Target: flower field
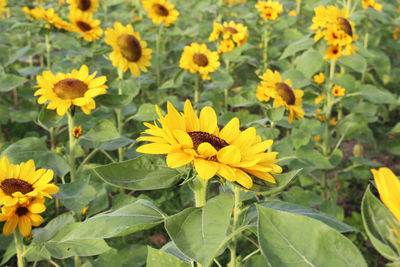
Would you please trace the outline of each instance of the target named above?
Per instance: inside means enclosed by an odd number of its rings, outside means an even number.
[[[171,267],[346,266],[400,266],[400,163],[400,1],[394,0],[77,0],[0,0],[0,228],[0,266],[62,266]]]

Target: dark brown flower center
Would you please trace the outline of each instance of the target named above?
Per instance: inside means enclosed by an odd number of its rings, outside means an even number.
[[[13,193],[17,192],[21,192],[22,194],[26,194],[32,191],[33,191],[33,189],[32,185],[25,181],[20,179],[10,178],[11,179],[6,179],[3,181],[1,183],[0,187],[6,195],[12,196]]]
[[[232,27],[225,27],[225,31],[229,31],[231,34],[235,34],[239,32],[234,28]]]
[[[197,53],[193,56],[193,60],[195,64],[201,67],[204,67],[208,65],[208,60],[207,56],[201,53]]]
[[[62,99],[69,100],[75,99],[76,98],[83,97],[85,93],[88,89],[88,86],[83,82],[77,79],[72,78],[68,78],[60,81],[55,84],[53,90],[56,95]]]
[[[341,30],[342,30],[350,36],[352,37],[353,35],[352,28],[350,23],[347,19],[342,17],[338,17],[337,19]]]
[[[197,150],[198,146],[202,143],[207,142],[210,144],[218,151],[224,147],[228,146],[229,144],[224,140],[212,134],[200,131],[195,131],[193,132],[188,132],[188,133],[192,140],[194,149]]]
[[[77,25],[82,31],[87,32],[85,31],[89,31],[93,28],[87,23],[82,21],[77,21],[79,22],[76,22]]]
[[[339,51],[337,47],[334,47],[332,50],[333,55],[334,54],[338,54]]]
[[[91,6],[91,0],[78,0],[77,3],[78,8],[83,11],[84,11],[88,10]]]
[[[26,207],[18,207],[15,212],[19,217],[20,217],[27,214],[29,211]]]
[[[152,7],[155,13],[160,16],[164,16],[164,17],[169,15],[169,11],[168,10],[165,6],[158,4],[154,4]]]
[[[140,41],[134,36],[130,34],[122,34],[117,38],[117,43],[120,49],[122,55],[129,61],[133,62],[137,62],[141,57],[142,53],[142,49],[140,43]]]
[[[281,83],[276,83],[276,88],[278,93],[282,98],[288,105],[294,105],[295,103],[295,96],[293,90],[285,83],[279,82]]]

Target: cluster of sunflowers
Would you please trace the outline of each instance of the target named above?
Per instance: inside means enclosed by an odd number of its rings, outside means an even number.
[[[2,205],[0,216],[0,222],[6,221],[3,227],[3,235],[10,235],[18,225],[20,233],[27,238],[31,235],[32,226],[39,226],[44,220],[39,214],[46,210],[44,203],[46,198],[52,198],[50,194],[55,194],[60,190],[57,186],[51,183],[54,175],[52,170],[40,169],[36,169],[33,159],[18,165],[10,164],[7,157],[3,156],[0,161],[0,205]]]
[[[209,37],[209,41],[215,41],[219,39],[220,35],[222,35],[222,39],[219,43],[219,47],[218,52],[220,53],[224,53],[232,51],[235,47],[239,47],[243,45],[247,41],[248,37],[248,32],[247,27],[241,24],[232,21],[221,24],[214,21],[213,30]]]

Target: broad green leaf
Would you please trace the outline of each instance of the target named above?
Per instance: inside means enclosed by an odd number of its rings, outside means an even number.
[[[60,116],[58,116],[55,110],[51,110],[46,108],[46,106],[43,106],[38,116],[38,121],[45,126],[50,128],[51,127],[56,127],[60,125],[61,123],[61,121],[65,116],[64,117]]]
[[[149,201],[141,199],[131,204],[129,204],[110,213],[106,213],[91,217],[80,224],[72,231],[68,238],[75,239],[102,238],[108,238],[125,235],[142,230],[151,228],[163,222],[165,215]],[[96,232],[92,230],[96,228]]]
[[[167,243],[160,249],[163,251],[174,256],[179,259],[188,263],[191,263],[192,261],[192,260],[182,253],[176,246],[174,242],[171,241]]]
[[[177,214],[166,219],[165,223],[165,227],[169,235],[179,249],[187,256],[195,260],[205,266],[209,266],[212,261],[213,257],[217,252],[217,249],[226,236],[232,212],[233,204],[233,196],[230,194],[222,194],[207,201],[204,207],[200,208],[188,208]]]
[[[33,237],[32,244],[36,244],[44,242],[54,237],[59,230],[63,228],[67,225],[72,223],[74,220],[71,214],[69,213],[65,213],[56,217],[49,222],[48,222],[46,226],[42,228],[37,228],[33,230]]]
[[[103,253],[109,250],[111,248],[107,244],[103,239],[69,239],[64,241],[53,241],[51,240],[44,243],[44,245],[47,250],[53,257],[62,259],[71,257],[76,256],[89,256],[98,255]]]
[[[295,214],[288,213],[283,211],[271,209],[260,205],[256,205],[258,212],[258,234],[260,247],[266,259],[270,262],[272,266],[324,266],[328,267],[347,266],[351,267],[356,266],[367,266],[363,256],[352,242],[335,230],[321,222],[312,218]]]
[[[190,267],[191,265],[177,258],[172,255],[165,252],[161,250],[153,249],[155,248],[148,247],[147,261],[146,266],[149,267],[157,267],[161,266],[166,267]]]
[[[394,134],[399,133],[400,133],[400,122],[399,122],[391,129],[390,133]]]
[[[388,91],[379,89],[377,88],[373,85],[368,84],[366,85],[361,86],[360,90],[359,90],[362,96],[364,97],[369,101],[373,103],[380,104],[395,104],[397,103],[396,99],[393,94]]]
[[[97,167],[92,169],[93,173],[102,180],[114,186],[134,190],[150,190],[166,188],[173,186],[181,179],[181,173],[175,169],[167,167],[164,159],[158,156],[148,155],[142,155],[133,159],[118,163],[113,163],[106,165]]]
[[[13,164],[17,164],[28,161],[28,160],[33,159],[37,167],[42,166],[47,163],[48,159],[48,150],[46,144],[42,140],[35,137],[29,137],[20,140],[12,144],[4,150],[1,154],[1,156],[7,156],[8,160]]]
[[[99,149],[112,151],[125,146],[134,142],[136,142],[136,141],[131,139],[124,136],[122,136],[118,138],[102,144],[99,148]]]
[[[400,255],[397,254],[395,247],[391,244],[389,240],[390,228],[390,223],[393,225],[397,225],[396,221],[391,212],[371,193],[369,185],[364,195],[361,206],[361,212],[364,226],[367,233],[371,241],[374,246],[384,257],[393,261],[400,261]]]
[[[104,142],[111,141],[111,140],[119,138],[120,136],[115,126],[111,121],[104,119],[102,119],[91,129],[87,132],[88,133],[80,138],[82,138],[87,139],[91,141],[98,142]]]
[[[56,185],[60,188],[59,192],[53,196],[58,199],[63,199],[74,198],[78,196],[85,190],[89,183],[89,179],[81,179],[70,183],[60,184]]]
[[[0,77],[0,92],[7,92],[16,88],[19,86],[23,85],[27,80],[26,78],[12,74],[5,74]]]
[[[106,252],[102,254],[94,261],[94,265],[92,266],[101,267],[111,267],[109,266],[116,267],[122,267],[122,257],[117,253],[120,252],[116,249],[111,249]]]
[[[258,202],[257,204],[265,207],[294,214],[305,216],[315,219],[322,222],[327,225],[339,232],[343,233],[348,232],[358,231],[358,230],[318,210],[308,207],[292,203],[280,201],[267,201],[263,202]],[[251,207],[249,211],[248,211],[246,215],[246,220],[250,222],[255,224],[257,219],[257,215],[256,208]]]
[[[327,157],[326,157],[316,150],[309,146],[301,146],[296,152],[296,156],[306,161],[312,166],[314,166],[319,169],[329,169],[333,168],[332,164],[329,161]]]
[[[272,108],[267,111],[267,115],[270,120],[274,122],[280,121],[283,117],[285,111],[285,107],[283,106],[282,106],[278,108]]]
[[[296,185],[295,185],[289,188],[289,190],[282,192],[283,199],[288,202],[310,207],[319,206],[323,204],[325,200],[324,198],[310,190],[306,190]]]
[[[252,191],[266,193],[264,194],[270,195],[283,191],[293,180],[296,176],[301,170],[302,169],[297,169],[299,170],[294,170],[290,172],[278,174],[273,175],[275,179],[277,182],[277,184],[274,184],[268,183],[260,179],[256,178],[253,179],[253,186],[251,189]]]
[[[5,251],[2,256],[2,261],[0,263],[1,266],[6,266],[5,263],[6,263],[17,253],[15,243],[14,239],[13,241],[12,239],[9,243],[8,247],[5,250]]]
[[[279,59],[280,60],[293,55],[298,52],[301,51],[309,49],[314,43],[314,39],[307,36],[297,41],[292,43],[287,46]]]
[[[28,46],[26,46],[18,50],[12,55],[10,56],[8,60],[4,65],[5,66],[7,66],[19,59],[20,59],[24,56],[29,53],[30,47]]]
[[[132,118],[138,121],[152,121],[159,117],[158,116],[156,112],[155,105],[153,104],[145,103],[140,106],[137,113]]]
[[[349,67],[355,71],[361,73],[365,72],[367,67],[367,63],[365,58],[358,54],[354,54],[352,55],[340,57],[339,62],[340,63],[348,67]]]
[[[9,118],[9,107],[6,105],[0,105],[0,124],[6,124]]]
[[[324,61],[322,55],[317,51],[313,49],[310,49],[302,54],[297,60],[297,62],[296,69],[303,73],[306,78],[310,78],[317,72],[321,70],[324,63]]]
[[[225,71],[218,69],[215,73],[211,74],[212,86],[215,89],[227,89],[232,86],[233,82],[234,82],[232,76],[228,73]]]
[[[106,95],[101,95],[96,97],[96,102],[97,102],[101,105],[108,107],[115,108],[120,108],[130,103],[132,100],[134,96],[132,95],[125,95],[127,94],[122,95],[104,94]]]
[[[337,128],[337,132],[340,136],[345,135],[345,140],[347,139],[351,139],[361,134],[361,133],[366,131],[368,126],[366,118],[360,114],[357,114],[351,113],[345,117],[338,126]]]

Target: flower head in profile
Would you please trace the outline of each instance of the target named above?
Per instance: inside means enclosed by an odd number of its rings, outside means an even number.
[[[124,26],[118,22],[114,22],[114,29],[108,27],[105,33],[105,42],[110,45],[114,49],[110,56],[113,66],[118,67],[125,72],[130,69],[131,74],[137,77],[140,77],[140,71],[147,72],[147,67],[151,66],[150,60],[152,56],[151,55],[152,50],[147,48],[147,42],[140,40],[140,34],[134,31],[133,27],[129,24],[126,26]]]
[[[176,21],[179,15],[179,12],[175,9],[175,5],[172,4],[165,0],[142,0],[142,4],[144,9],[148,12],[148,17],[151,18],[153,23],[156,24],[160,24],[164,22],[165,26],[169,26]]]
[[[188,70],[193,73],[199,72],[203,80],[210,80],[209,73],[215,72],[220,65],[218,52],[213,52],[209,50],[205,44],[192,43],[190,46],[185,47],[180,60],[179,67],[183,69]]]
[[[380,197],[382,201],[385,205],[391,212],[400,224],[400,181],[396,176],[388,167],[383,167],[378,169],[371,169]]]
[[[57,186],[51,183],[54,175],[52,170],[40,169],[36,169],[33,159],[18,165],[10,164],[7,157],[3,156],[0,161],[0,205],[3,205],[7,207],[19,204],[20,205],[25,205],[31,198],[36,197],[42,198],[45,197],[52,198],[50,194],[55,194],[60,190]]]
[[[82,38],[87,41],[90,42],[100,39],[103,33],[103,31],[99,25],[100,25],[100,20],[94,20],[93,17],[92,13],[87,13],[79,11],[81,10],[77,10],[75,11],[70,13],[69,16],[69,20],[71,21],[72,25],[71,30],[76,32],[80,34],[78,38]]]
[[[282,3],[281,5],[278,1],[268,0],[266,1],[258,1],[256,5],[255,6],[260,13],[260,17],[273,21],[277,19],[280,14],[284,11],[283,8]]]
[[[31,19],[39,20],[42,19],[50,23],[45,26],[48,28],[52,27],[49,25],[52,25],[58,29],[69,30],[71,29],[71,24],[66,21],[62,20],[57,13],[55,13],[54,9],[50,8],[46,10],[43,6],[39,6],[39,7],[31,9],[30,10],[27,6],[22,8],[23,12],[31,16]]]
[[[335,96],[340,97],[345,96],[345,88],[341,87],[342,86],[335,85],[332,89],[332,94]]]
[[[98,95],[106,94],[106,88],[108,88],[105,84],[107,78],[103,76],[95,78],[97,71],[90,75],[86,65],[82,65],[79,70],[74,69],[71,73],[58,73],[55,75],[50,71],[44,71],[42,75],[37,75],[37,81],[38,85],[35,86],[39,89],[34,94],[35,96],[40,95],[37,103],[42,104],[48,101],[47,109],[56,110],[59,116],[63,116],[71,106],[79,106],[85,114],[90,114],[92,110],[97,106],[93,98]]]
[[[376,3],[375,0],[361,0],[363,8],[365,9],[372,8],[378,11],[382,11],[382,4]]]
[[[45,220],[38,214],[45,211],[46,207],[44,204],[44,198],[36,198],[35,200],[27,202],[23,204],[17,204],[13,206],[3,206],[1,209],[0,218],[0,222],[6,221],[3,227],[3,234],[7,236],[14,232],[15,228],[18,226],[20,233],[24,236],[28,238],[31,233],[32,226],[38,227]]]
[[[157,105],[158,124],[144,123],[147,128],[137,140],[150,142],[139,147],[137,151],[141,153],[154,154],[167,154],[166,162],[169,167],[176,168],[192,163],[199,176],[204,179],[210,179],[217,174],[227,180],[238,183],[248,189],[252,187],[253,183],[251,175],[272,183],[277,183],[271,174],[282,172],[282,168],[275,164],[278,152],[264,152],[272,145],[273,140],[262,141],[260,136],[256,135],[256,129],[252,127],[242,131],[238,118],[233,118],[222,130],[218,127],[216,114],[213,108],[208,106],[203,108],[198,117],[188,99],[184,106],[184,112],[180,113],[168,102],[167,107],[168,113],[163,117]]]
[[[77,10],[87,13],[92,13],[96,11],[98,7],[98,0],[67,0],[67,3],[70,4],[70,8],[69,8],[71,13],[75,12]]]
[[[295,119],[304,118],[305,113],[302,107],[302,97],[304,93],[302,90],[296,89],[292,89],[291,81],[288,79],[283,82],[280,74],[278,71],[274,71],[267,69],[265,73],[260,77],[262,80],[260,85],[257,90],[257,96],[260,101],[265,101],[263,96],[269,97],[274,99],[274,107],[284,106],[289,113],[289,123],[292,123]]]

